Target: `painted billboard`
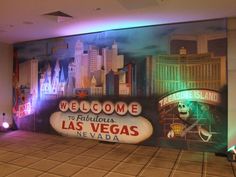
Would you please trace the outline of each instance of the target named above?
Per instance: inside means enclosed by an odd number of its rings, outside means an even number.
[[[94,33],[19,43],[14,45],[14,104],[13,109],[16,128],[32,131],[59,134],[66,136],[94,139],[101,141],[150,145],[155,146],[164,146],[197,150],[216,151],[221,151],[226,147],[227,117],[227,111],[226,98],[227,94],[226,69],[227,38],[226,33],[226,19],[207,21],[142,27],[129,29],[114,30]]]

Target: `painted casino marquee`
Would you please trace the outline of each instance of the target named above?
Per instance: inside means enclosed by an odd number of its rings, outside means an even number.
[[[72,100],[70,101],[62,100],[59,104],[60,111],[53,113],[50,118],[50,123],[53,128],[59,133],[67,136],[84,138],[93,139],[104,141],[126,143],[136,144],[141,142],[145,140],[151,136],[153,131],[152,124],[145,118],[140,115],[142,108],[140,104],[136,102],[132,102],[128,105],[124,102],[118,102],[114,104],[110,101],[106,101],[102,103],[98,101],[91,101],[93,102]]]

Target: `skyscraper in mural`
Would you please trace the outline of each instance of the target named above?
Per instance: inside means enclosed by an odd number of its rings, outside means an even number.
[[[73,96],[74,92],[75,85],[76,81],[76,66],[74,62],[70,62],[68,66],[68,78],[66,88],[66,95],[69,96]]]
[[[215,55],[213,56],[225,56],[227,51],[226,50],[226,46],[227,42],[226,35],[225,33],[215,33],[213,34],[201,34],[193,35],[179,34],[171,35],[169,41],[171,42],[169,43],[170,49],[170,54],[179,54],[179,50],[182,46],[183,47],[188,51],[188,54],[200,54],[211,53]]]
[[[74,66],[75,73],[74,75],[75,83],[74,92],[76,92],[80,90],[88,89],[88,91],[91,87],[91,80],[93,77],[92,73],[96,71],[100,68],[101,69],[102,62],[101,61],[101,57],[99,54],[99,50],[94,46],[90,45],[87,53],[85,53],[84,46],[83,42],[79,40],[76,42],[75,49],[74,62],[73,62],[70,64]]]
[[[94,45],[88,45],[88,51],[86,52],[84,48],[84,43],[79,40],[76,42],[75,48],[74,61],[69,64],[68,73],[68,81],[67,92],[74,93],[84,91],[88,92],[91,96],[94,95],[98,96],[105,95],[107,92],[106,85],[107,87],[106,80],[107,82],[106,76],[110,71],[117,72],[119,69],[121,74],[121,72],[124,65],[124,56],[118,54],[118,47],[116,41],[112,44],[111,48],[107,47],[101,49],[101,54],[99,53],[100,49]],[[131,88],[130,84],[126,82],[127,78],[120,83],[121,92],[120,90],[120,95],[131,95]],[[121,77],[127,77],[124,75],[120,74],[120,76]],[[73,85],[73,78],[74,80],[74,89],[72,89]],[[127,83],[130,86],[126,88]],[[119,96],[119,91],[117,93]],[[72,72],[73,69],[73,74]]]
[[[107,73],[106,76],[106,95],[117,96],[119,95],[119,76],[118,72],[114,72],[113,70],[109,70],[111,71]]]
[[[111,49],[107,48],[103,48],[102,50],[102,54],[104,62],[104,69],[106,74],[111,70],[115,71],[116,72],[119,70],[117,69],[124,67],[124,55],[119,55],[118,52],[118,46],[116,42],[114,42]]]
[[[132,63],[129,63],[124,66],[124,67],[119,69],[118,71],[119,75],[119,95],[137,96],[137,80],[136,65]]]
[[[153,78],[152,74],[153,66],[153,61],[152,56],[147,56],[146,59],[146,69],[145,67],[146,71],[146,76],[145,80],[146,78],[145,82],[146,80],[145,86],[146,84],[146,95],[149,96],[154,92],[151,90],[155,89],[153,88],[153,84],[152,79],[153,81],[152,76]]]
[[[66,92],[66,83],[67,85],[65,78],[64,71],[63,67],[60,67],[59,60],[57,60],[55,65],[53,69],[49,62],[46,66],[42,71],[41,71],[39,83],[40,83],[40,99],[53,99],[57,98],[61,96],[65,96]]]
[[[75,65],[75,86],[76,88],[80,88],[84,87],[83,78],[86,73],[85,72],[81,72],[83,67],[83,59],[84,47],[82,42],[81,41],[77,41],[75,47],[74,63]]]
[[[89,65],[88,63],[90,75],[93,71],[94,72],[98,70],[101,69],[102,65],[102,61],[101,61],[102,59],[100,55],[99,54],[99,50],[96,46],[92,45],[89,45],[88,54],[88,59]]]
[[[118,46],[116,42],[113,42],[111,49],[110,49],[107,47],[102,49],[102,54],[104,65],[104,71],[105,75],[109,73],[111,71],[117,72],[118,70],[124,67],[124,55],[119,55],[118,52]],[[104,94],[105,94],[107,89],[106,88],[106,79],[104,79],[105,83],[104,84]]]
[[[32,102],[33,105],[37,103],[36,102],[38,98],[38,60],[36,59],[32,59],[27,61],[19,64],[19,81],[18,85],[20,88],[23,95],[25,101],[29,101]],[[29,97],[32,100],[28,100]]]

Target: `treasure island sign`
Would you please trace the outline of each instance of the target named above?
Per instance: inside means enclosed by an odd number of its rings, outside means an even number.
[[[186,100],[196,101],[210,104],[215,105],[219,105],[220,103],[220,94],[217,92],[209,90],[183,90],[185,91],[180,91],[169,95],[165,97],[159,101],[159,107],[161,108],[168,105],[181,101]]]
[[[95,139],[101,141],[115,142],[135,144],[139,143],[145,140],[151,136],[153,131],[152,124],[145,118],[140,115],[142,111],[141,105],[137,102],[131,102],[129,105],[124,102],[118,102],[114,103],[110,101],[106,101],[102,103],[98,101],[84,101],[70,100],[72,101],[61,100],[59,104],[60,111],[53,113],[50,118],[50,123],[54,130],[63,135],[90,139]]]
[[[178,138],[182,138],[191,140],[195,139],[199,140],[203,142],[210,142],[213,135],[219,134],[221,132],[210,132],[213,125],[209,124],[217,115],[217,106],[219,106],[221,102],[220,95],[218,92],[210,90],[202,89],[196,90],[189,90],[179,91],[171,94],[159,100],[159,111],[160,117],[159,119],[162,124],[164,124],[163,129],[163,135],[169,139]],[[198,134],[200,138],[195,138],[198,136],[194,136],[193,137],[194,133]]]

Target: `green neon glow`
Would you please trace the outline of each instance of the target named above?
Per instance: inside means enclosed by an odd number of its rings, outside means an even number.
[[[212,56],[206,55],[197,54],[195,55],[157,55],[153,60],[153,68],[152,77],[156,79],[154,79],[154,92],[161,96],[167,94],[183,90],[203,88],[217,90],[219,91],[223,87],[218,83],[212,84],[211,78],[217,78],[224,73],[212,75],[213,74],[209,72],[215,68],[206,68],[200,61],[204,61],[212,62],[216,60],[210,60]],[[201,102],[188,99],[188,95],[183,95],[181,100],[184,104],[188,105],[191,110],[191,114],[188,118],[184,119],[192,124],[198,119],[198,124],[202,125],[202,132],[208,131],[212,136],[209,142],[216,142],[213,148],[219,150],[225,149],[227,145],[227,137],[226,126],[223,125],[227,119],[226,115],[221,112],[224,110],[219,110],[218,111],[219,107],[215,107]],[[220,59],[217,60],[221,61]]]
[[[234,151],[235,153],[236,149],[236,145],[233,146],[226,151],[230,152],[228,151]]]
[[[233,125],[228,125],[229,127],[228,135],[228,139],[229,145],[231,145],[235,143],[236,141],[236,128],[233,128]]]

